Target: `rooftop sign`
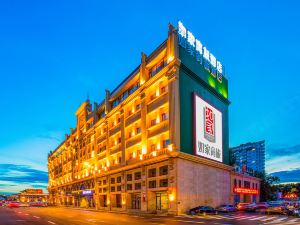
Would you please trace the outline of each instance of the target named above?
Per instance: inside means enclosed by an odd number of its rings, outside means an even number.
[[[197,61],[201,64],[215,77],[217,77],[217,80],[221,83],[222,83],[222,79],[224,72],[223,66],[222,66],[221,62],[217,60],[215,56],[202,44],[200,40],[196,39],[194,35],[190,32],[192,31],[186,29],[186,28],[180,20],[178,23],[178,41],[179,45],[186,49],[190,54],[191,55],[195,57]]]

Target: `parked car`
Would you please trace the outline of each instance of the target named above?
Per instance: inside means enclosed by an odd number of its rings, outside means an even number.
[[[250,204],[245,207],[245,211],[252,212],[261,211],[265,212],[265,210],[270,206],[267,203],[263,202],[261,203],[254,203]]]
[[[236,210],[243,211],[245,210],[247,205],[249,205],[249,203],[238,203],[236,207],[238,209]]]
[[[221,212],[228,212],[226,213],[231,212],[235,212],[237,210],[235,206],[234,205],[224,204],[219,206],[216,208],[216,211]]]
[[[283,214],[284,212],[285,211],[283,206],[279,203],[270,203],[268,208],[266,210],[266,214],[276,213],[277,214]]]
[[[216,214],[216,210],[213,207],[209,206],[200,206],[193,208],[188,211],[188,214],[192,215],[201,214]]]
[[[300,208],[294,208],[293,211],[293,216],[300,217]]]
[[[19,202],[9,202],[7,205],[7,206],[12,208],[15,207],[19,207]]]

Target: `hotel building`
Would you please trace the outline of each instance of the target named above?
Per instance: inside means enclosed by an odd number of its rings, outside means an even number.
[[[48,157],[49,181],[49,200],[51,204],[78,207],[91,207],[101,210],[150,212],[165,212],[175,214],[185,213],[187,209],[203,204],[215,206],[220,204],[233,202],[234,196],[232,182],[232,168],[229,163],[228,120],[228,86],[221,63],[179,22],[177,28],[169,25],[168,38],[148,56],[142,53],[140,65],[130,74],[112,91],[106,90],[104,101],[92,104],[87,99],[76,111],[77,122],[76,126],[65,139]]]

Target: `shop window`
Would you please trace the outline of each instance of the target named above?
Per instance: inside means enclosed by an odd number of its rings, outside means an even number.
[[[168,173],[168,166],[166,165],[167,166],[163,166],[159,168],[159,174],[160,176],[165,175],[169,174]]]
[[[127,181],[132,181],[132,174],[127,174]]]
[[[127,184],[127,190],[132,190],[132,184]]]
[[[161,179],[160,182],[160,187],[168,187],[168,179]]]
[[[135,183],[135,190],[140,190],[141,188],[141,183]]]
[[[154,181],[149,181],[149,188],[156,188],[156,180],[152,180]]]
[[[120,192],[121,190],[121,185],[117,186],[117,191]]]
[[[140,180],[141,178],[141,172],[136,172],[135,175],[135,180]]]
[[[115,184],[115,178],[111,178],[111,182],[109,183],[114,184]]]
[[[121,176],[120,176],[118,177],[117,178],[117,183],[121,183]]]
[[[154,169],[149,169],[148,172],[148,177],[156,177],[156,168],[152,168]]]

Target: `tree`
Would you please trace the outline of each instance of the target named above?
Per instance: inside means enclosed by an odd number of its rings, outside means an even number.
[[[261,179],[260,196],[261,201],[277,200],[276,199],[276,187],[273,186],[273,184],[280,181],[281,180],[277,177],[269,175],[265,173],[255,172],[255,176]]]

